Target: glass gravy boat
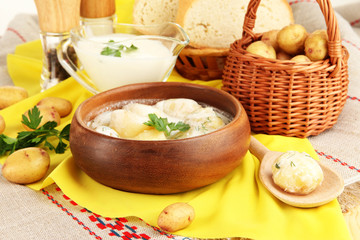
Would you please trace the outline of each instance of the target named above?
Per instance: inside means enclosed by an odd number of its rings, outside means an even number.
[[[70,30],[70,38],[62,42],[59,47],[57,52],[59,61],[65,70],[78,82],[88,90],[95,94],[113,88],[127,84],[145,82],[155,82],[166,81],[174,67],[176,59],[183,48],[189,43],[189,39],[186,33],[178,24],[172,23],[166,23],[154,25],[139,25],[115,23],[106,22],[102,23],[89,23]],[[69,56],[73,47],[80,62],[78,63],[73,62]]]

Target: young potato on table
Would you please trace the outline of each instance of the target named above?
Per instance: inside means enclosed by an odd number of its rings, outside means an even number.
[[[35,182],[39,180],[44,177],[49,167],[50,163],[50,157],[48,153],[44,149],[36,147],[31,147],[18,150],[8,156],[3,165],[2,170],[2,174],[8,181],[19,184],[27,184]]]
[[[160,228],[165,231],[170,232],[175,232],[184,228],[185,228],[190,225],[193,220],[194,220],[195,214],[194,208],[190,205],[186,203],[182,202],[177,202],[166,207],[159,215],[157,223]]]
[[[0,133],[1,135],[4,131],[6,126],[4,118],[0,115]]]
[[[58,97],[46,97],[38,102],[37,105],[38,107],[43,106],[52,107],[59,113],[60,117],[64,117],[70,114],[72,110],[72,103],[66,99]]]
[[[28,93],[27,90],[21,87],[13,86],[1,86],[0,89],[0,109],[3,109],[12,105],[18,102],[27,98],[28,97]]]

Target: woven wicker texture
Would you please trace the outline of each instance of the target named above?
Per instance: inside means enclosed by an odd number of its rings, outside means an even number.
[[[177,59],[175,67],[179,74],[188,79],[193,80],[203,80],[205,81],[217,79],[221,79],[222,77],[223,70],[228,52],[228,49],[199,49],[191,49],[191,47],[187,47],[182,51]]]
[[[317,135],[335,124],[347,98],[348,80],[348,72],[347,61],[349,56],[347,51],[341,44],[340,33],[337,21],[330,0],[316,0],[325,18],[329,39],[328,44],[329,58],[321,61],[301,63],[285,60],[268,59],[250,53],[245,50],[249,44],[260,39],[262,34],[255,34],[252,30],[255,24],[257,8],[260,4],[261,0],[250,0],[243,27],[243,37],[232,44],[224,67],[223,82],[223,89],[233,95],[242,103],[248,114],[253,132],[299,137],[307,137],[313,135]]]

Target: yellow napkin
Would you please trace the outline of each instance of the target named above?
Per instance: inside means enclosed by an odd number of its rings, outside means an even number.
[[[175,233],[182,236],[205,238],[245,237],[259,240],[264,239],[291,240],[304,239],[351,239],[338,203],[336,200],[318,208],[306,209],[294,208],[279,201],[270,194],[263,186],[258,178],[259,161],[249,153],[245,157],[241,165],[221,180],[211,185],[185,193],[168,195],[153,195],[130,193],[112,189],[95,182],[84,173],[75,165],[69,150],[63,155],[51,153],[51,166],[47,176],[42,181],[27,186],[33,189],[38,190],[55,182],[65,194],[80,205],[98,214],[108,217],[117,217],[136,216],[155,226],[158,215],[164,207],[172,203],[180,201],[187,202],[195,208],[196,216],[194,221],[189,227]],[[69,123],[76,108],[81,102],[92,95],[71,78],[46,91],[39,93],[39,81],[41,70],[41,47],[38,40],[21,45],[16,49],[15,54],[9,54],[7,60],[9,73],[16,85],[25,86],[31,93],[31,97],[6,109],[0,111],[6,122],[7,126],[5,134],[14,137],[18,131],[23,130],[20,123],[22,113],[33,106],[41,99],[47,96],[58,96],[68,99],[73,103],[74,109],[71,115],[63,119],[60,128]],[[255,136],[271,150],[282,151],[290,150],[305,151],[317,159],[317,156],[308,140],[287,137],[273,136],[259,134]],[[200,81],[190,81],[200,84],[210,85],[218,88],[222,85],[220,80],[206,82]],[[179,76],[174,70],[169,81],[189,81]],[[1,157],[0,163],[5,162],[5,157]],[[117,1],[123,4],[127,1]]]

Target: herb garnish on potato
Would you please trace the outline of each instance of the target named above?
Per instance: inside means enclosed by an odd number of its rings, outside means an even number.
[[[177,123],[171,122],[169,123],[167,118],[158,117],[156,114],[152,113],[150,114],[148,114],[150,120],[149,121],[144,123],[145,125],[155,127],[156,130],[164,132],[166,136],[170,136],[170,133],[173,131],[180,130],[178,131],[184,132],[190,129],[190,125],[182,122],[181,121]]]

